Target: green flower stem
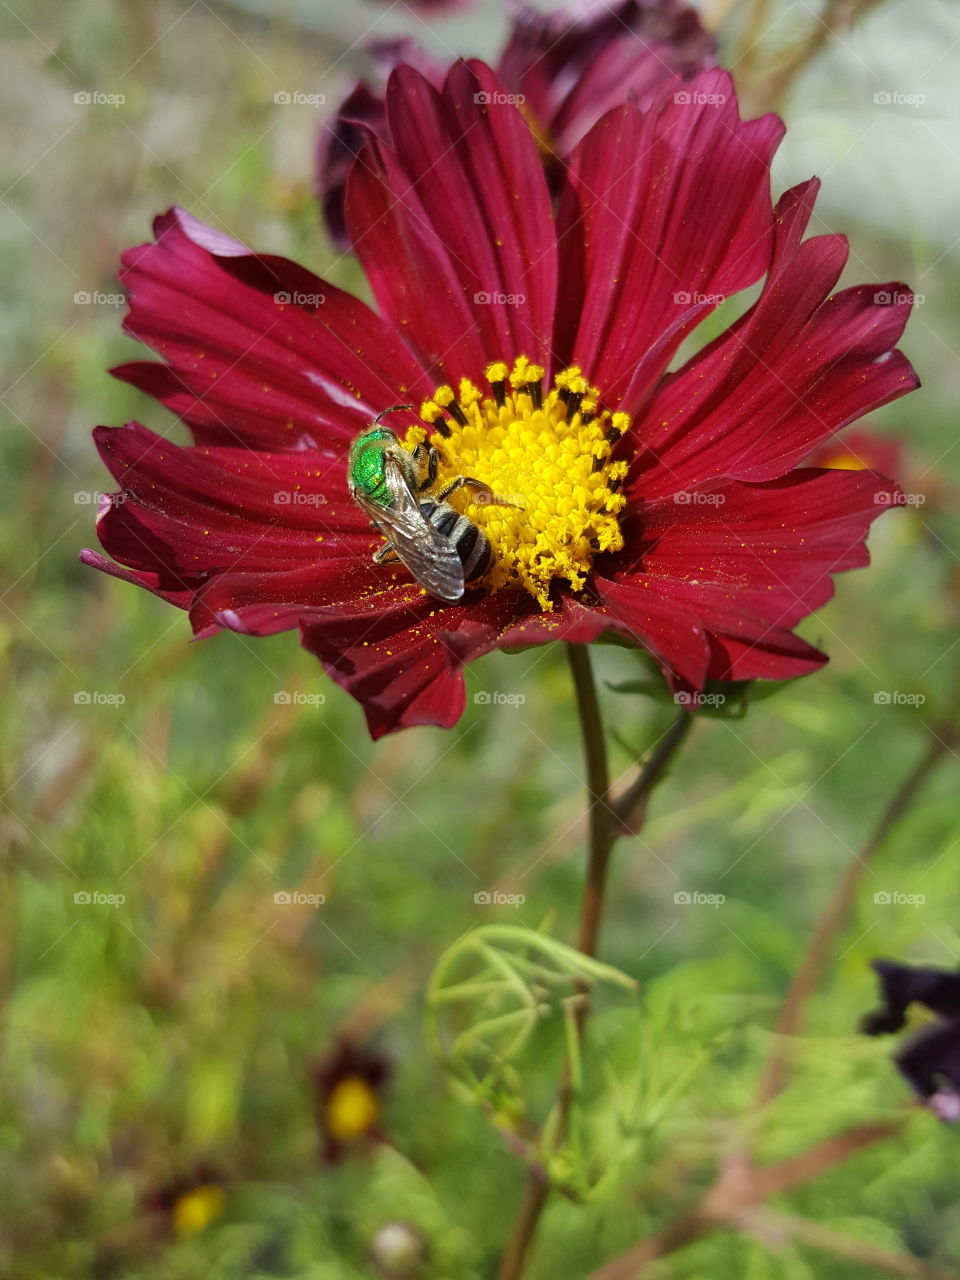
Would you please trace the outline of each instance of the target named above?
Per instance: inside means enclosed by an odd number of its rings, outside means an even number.
[[[606,744],[588,646],[567,645],[567,654],[572,675],[582,736],[587,776],[589,843],[587,872],[581,907],[581,918],[578,944],[581,951],[590,956],[595,955],[601,919],[609,860],[616,836],[610,801],[610,791]]]
[[[588,646],[568,644],[567,648],[582,736],[588,797],[588,862],[582,899],[578,944],[583,955],[594,958],[599,940],[611,852],[620,836],[639,833],[644,825],[649,797],[665,774],[692,727],[692,717],[683,710],[653,749],[634,782],[615,800],[611,795],[605,737]],[[501,1260],[497,1280],[519,1280],[550,1192],[549,1180],[542,1166],[531,1165],[518,1216]],[[569,1054],[550,1123],[551,1146],[555,1150],[564,1139],[575,1089]],[[579,998],[571,1018],[579,1058],[584,1027],[589,1011],[589,996],[585,984],[578,986]]]

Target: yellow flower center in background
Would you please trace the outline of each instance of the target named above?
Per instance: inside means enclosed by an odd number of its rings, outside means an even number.
[[[368,1082],[359,1076],[346,1076],[335,1084],[326,1102],[325,1115],[326,1128],[331,1137],[338,1141],[347,1142],[366,1134],[376,1122],[379,1114],[379,1105],[375,1092]]]
[[[868,466],[863,460],[848,450],[841,447],[829,454],[819,465],[833,469],[858,470],[864,469]]]
[[[548,124],[541,120],[533,111],[526,102],[520,102],[518,106],[519,111],[531,132],[541,158],[546,161],[551,161],[556,157],[557,149],[556,141],[552,136]]]
[[[197,1233],[222,1214],[226,1203],[226,1194],[222,1187],[212,1184],[197,1187],[185,1193],[177,1199],[172,1210],[174,1232],[179,1235],[188,1235]]]
[[[511,368],[499,361],[485,370],[491,390],[485,395],[470,380],[461,379],[457,396],[449,386],[440,386],[420,408],[421,420],[435,427],[429,441],[439,453],[437,489],[461,474],[486,483],[498,498],[514,506],[493,505],[467,487],[452,494],[450,502],[486,533],[493,551],[493,563],[481,582],[487,589],[524,588],[546,609],[553,609],[548,593],[553,578],[565,579],[575,592],[583,587],[595,553],[621,550],[624,543],[617,518],[627,499],[617,491],[629,464],[609,461],[613,447],[631,423],[628,415],[600,409],[598,389],[591,387],[576,366],[557,373],[548,392],[543,387],[544,369],[521,356]],[[407,432],[402,444],[411,450],[428,436],[418,425]]]

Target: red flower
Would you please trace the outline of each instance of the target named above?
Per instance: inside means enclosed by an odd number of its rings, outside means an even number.
[[[157,242],[129,251],[122,276],[131,300],[127,331],[155,348],[163,362],[129,363],[114,372],[159,399],[189,425],[197,444],[188,449],[137,425],[98,430],[95,438],[121,492],[104,500],[97,531],[105,549],[125,568],[85,551],[84,560],[187,609],[198,636],[226,628],[259,635],[300,627],[303,643],[364,707],[373,736],[418,723],[452,726],[464,706],[462,666],[497,648],[532,646],[556,640],[587,644],[606,631],[647,648],[677,690],[701,690],[707,680],[781,679],[811,672],[827,660],[791,629],[832,595],[831,574],[867,564],[864,537],[891,483],[872,472],[795,467],[843,425],[918,385],[908,361],[895,348],[909,305],[875,307],[873,288],[832,292],[848,254],[839,236],[802,239],[818,185],[813,180],[786,192],[774,209],[769,194],[769,161],[783,133],[776,117],[740,122],[729,76],[707,71],[678,100],[669,87],[646,112],[631,103],[607,113],[573,152],[555,214],[534,139],[516,108],[494,98],[502,86],[480,63],[457,64],[441,93],[415,71],[400,67],[387,93],[392,146],[375,142],[352,172],[346,210],[359,255],[381,314],[283,258],[251,254],[245,247],[176,209],[157,221]],[[488,534],[496,559],[481,586],[453,605],[428,597],[401,566],[373,565],[370,554],[384,544],[348,493],[345,471],[349,441],[388,405],[423,401],[420,424],[407,431],[410,447],[435,423],[441,482],[463,472],[514,498],[518,508],[474,504],[466,490],[452,498]],[[681,342],[721,299],[767,278],[756,303],[729,329],[672,374],[666,371]],[[417,422],[416,414],[394,415],[398,429]]]
[[[566,10],[543,13],[517,0],[508,5],[512,26],[495,70],[513,99],[518,102],[539,143],[552,182],[559,180],[558,164],[604,112],[631,97],[643,108],[667,81],[686,80],[715,64],[715,45],[694,10],[676,0],[591,0]],[[413,38],[371,42],[368,48],[376,78],[376,89],[360,80],[339,107],[332,126],[325,126],[319,140],[317,159],[317,192],[330,234],[339,248],[350,248],[343,207],[349,170],[371,132],[389,142],[384,86],[391,70],[402,63],[413,65],[439,90],[448,68],[424,53]]]

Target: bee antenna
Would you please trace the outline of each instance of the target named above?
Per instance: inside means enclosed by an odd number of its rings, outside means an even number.
[[[402,410],[412,410],[415,406],[408,404],[397,404],[380,412],[374,420],[374,426],[378,425],[383,417],[391,413]]]

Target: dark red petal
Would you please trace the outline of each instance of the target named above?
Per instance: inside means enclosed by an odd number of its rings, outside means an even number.
[[[827,663],[828,656],[792,633],[781,628],[769,628],[761,621],[754,629],[761,640],[724,635],[711,637],[710,679],[722,681],[734,681],[754,679],[780,680],[794,678],[812,673]]]
[[[556,292],[556,243],[551,207],[541,163],[530,131],[495,75],[480,62],[454,64],[441,93],[415,70],[401,65],[390,78],[386,103],[393,148],[371,144],[351,171],[347,196],[347,226],[383,314],[397,324],[439,380],[480,379],[488,362],[521,354],[548,365]]]
[[[405,574],[372,565],[368,547],[363,555],[335,556],[306,566],[276,571],[250,570],[242,563],[236,570],[217,574],[199,586],[190,605],[190,621],[197,636],[207,636],[223,628],[246,634],[262,636],[296,628],[317,611],[330,607],[351,611],[357,600],[373,597],[396,604],[402,598],[421,603],[423,592]]]
[[[847,259],[846,241],[837,235],[801,240],[819,184],[812,181],[785,194],[778,207],[777,243],[770,274],[759,300],[742,319],[664,383],[633,427],[633,437],[641,451],[631,477],[630,492],[650,500],[727,476],[758,482],[785,474],[823,440],[867,412],[915,388],[919,383],[909,363],[894,347],[909,314],[911,295],[903,284],[860,286],[829,296]]]
[[[574,153],[559,215],[562,293],[558,310],[557,350],[580,364],[610,404],[621,400],[630,413],[661,374],[684,335],[724,298],[753,284],[768,267],[772,246],[773,217],[769,189],[769,163],[783,133],[783,124],[772,115],[748,122],[740,121],[731,79],[724,71],[706,71],[688,85],[665,89],[647,113],[628,103],[599,120]]]
[[[172,583],[169,574],[125,569],[109,560],[94,550],[86,548],[80,551],[79,559],[85,564],[120,580],[142,587],[170,603],[184,609],[188,608],[193,591],[193,587],[187,586],[178,587]]]
[[[558,640],[585,644],[597,638],[611,623],[601,610],[592,610],[565,597],[554,614],[542,614],[525,593],[504,591],[469,604],[443,606],[421,595],[412,599],[404,593],[383,593],[356,600],[353,610],[342,607],[314,611],[303,625],[303,644],[321,659],[329,674],[363,705],[372,737],[416,725],[453,726],[463,712],[465,699],[462,667],[493,648],[522,648]]]
[[[165,365],[135,361],[112,372],[155,396],[188,423],[199,442],[296,451],[334,439],[349,440],[380,410],[405,399],[416,399],[430,390],[420,369],[394,330],[359,301],[284,258],[253,255],[241,245],[176,208],[156,221],[157,241],[126,252],[121,277],[131,301],[125,329],[162,355]]]
[[[831,575],[869,563],[864,540],[872,519],[896,502],[897,486],[872,472],[804,469],[763,485],[729,481],[686,502],[661,501],[633,508],[624,523],[628,550],[618,556],[610,573],[616,588],[599,579],[595,587],[600,600],[643,636],[653,631],[658,648],[646,641],[667,670],[693,688],[703,688],[703,676],[726,679],[785,678],[811,671],[825,659],[789,631],[834,594]],[[692,619],[710,644],[710,659],[698,670],[702,655],[698,642],[680,643],[681,627]],[[638,614],[641,602],[659,596],[648,621]],[[664,618],[659,632],[657,607]]]
[[[650,573],[612,580],[597,577],[594,585],[598,598],[616,621],[618,633],[651,653],[665,670],[680,677],[683,682],[695,688],[702,688],[706,680],[709,661],[709,645],[697,613],[691,610],[683,600],[673,598]]]
[[[114,507],[118,514],[135,507],[171,522],[192,557],[207,547],[205,571],[232,565],[237,557],[262,557],[266,566],[289,567],[325,555],[328,546],[343,544],[351,553],[370,544],[369,522],[347,493],[344,457],[332,453],[265,454],[246,450],[199,446],[183,449],[134,422],[122,428],[98,428],[94,437],[103,459],[128,500]]]
[[[380,542],[346,491],[344,459],[331,454],[259,454],[247,450],[207,447],[181,448],[134,423],[119,429],[101,428],[94,434],[102,456],[122,491],[102,501],[97,533],[106,551],[133,573],[113,572],[191,609],[195,627],[204,633],[223,625],[251,632],[296,627],[306,605],[320,605],[382,585],[388,572],[370,565],[370,552]],[[241,616],[247,605],[260,610],[255,618]]]

